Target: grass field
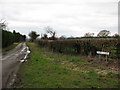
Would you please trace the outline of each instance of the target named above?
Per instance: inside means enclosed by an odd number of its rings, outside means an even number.
[[[14,86],[14,87],[21,88],[117,88],[118,86],[118,73],[106,67],[104,67],[98,63],[96,63],[96,64],[83,59],[81,56],[74,56],[64,55],[56,53],[54,53],[50,51],[45,48],[38,47],[36,44],[32,43],[27,43],[30,48],[31,52],[30,57],[27,62],[23,63],[18,73],[18,76],[19,78]]]

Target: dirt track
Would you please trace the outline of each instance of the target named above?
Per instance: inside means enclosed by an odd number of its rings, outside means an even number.
[[[20,43],[19,45],[14,48],[14,49],[7,52],[3,53],[2,60],[2,88],[8,88],[14,83],[16,76],[16,72],[18,71],[19,67],[24,60],[27,53],[27,47],[25,43]]]

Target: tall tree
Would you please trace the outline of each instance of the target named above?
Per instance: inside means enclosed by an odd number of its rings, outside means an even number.
[[[31,31],[29,34],[29,36],[32,42],[35,40],[36,40],[37,37],[39,37],[39,33],[38,35],[35,31]]]

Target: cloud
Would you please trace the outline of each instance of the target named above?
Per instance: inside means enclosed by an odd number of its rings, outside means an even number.
[[[118,25],[117,24],[118,16],[117,18],[118,12],[118,0],[0,0],[0,18],[3,18],[7,20],[8,24],[10,29],[15,29],[25,34],[28,34],[29,30],[30,29],[35,30],[40,33],[43,33],[43,31],[39,31],[38,27],[42,28],[48,25],[52,27],[57,31],[59,36],[65,34],[63,35],[72,36],[70,35],[78,36],[82,36],[87,32],[93,32],[97,33],[99,31],[97,30],[105,29],[109,30],[113,33],[116,33]]]

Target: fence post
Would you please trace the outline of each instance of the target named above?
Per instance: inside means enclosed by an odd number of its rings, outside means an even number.
[[[107,61],[107,54],[106,56],[106,63]]]

